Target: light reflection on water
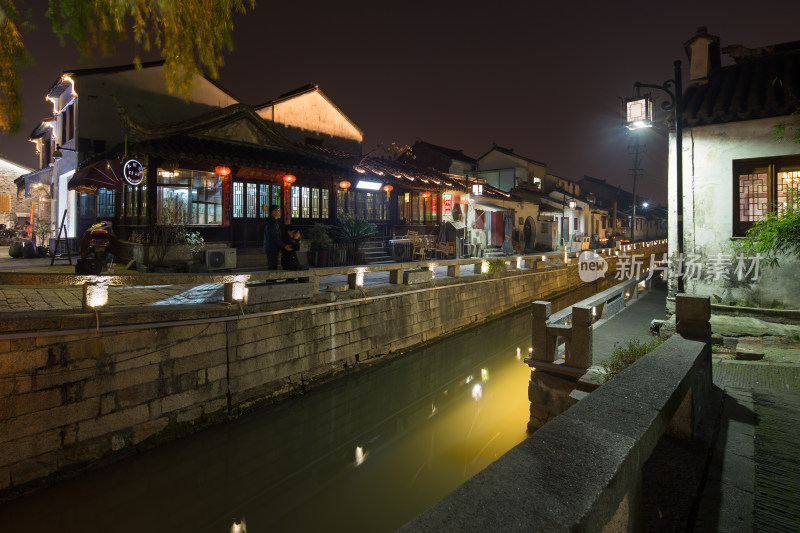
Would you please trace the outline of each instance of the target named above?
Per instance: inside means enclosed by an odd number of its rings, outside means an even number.
[[[520,360],[520,353],[530,346],[529,312],[521,312],[318,388],[305,395],[89,473],[0,507],[0,523],[4,531],[108,531],[123,532],[194,531],[226,533],[245,521],[249,531],[393,531],[440,499],[526,437],[525,429],[528,418],[527,384],[531,370]]]

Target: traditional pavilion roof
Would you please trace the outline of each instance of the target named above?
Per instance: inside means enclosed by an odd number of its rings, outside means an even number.
[[[725,48],[723,52],[728,53],[737,62],[733,65],[722,67],[711,72],[707,83],[689,86],[684,92],[682,117],[685,125],[696,126],[775,117],[790,115],[798,109],[800,90],[800,41],[752,49],[738,45]]]
[[[422,145],[433,151],[437,152],[453,160],[474,164],[478,161],[470,156],[465,155],[461,149],[456,150],[456,149],[449,148],[436,145],[423,141],[417,141],[414,145]]]

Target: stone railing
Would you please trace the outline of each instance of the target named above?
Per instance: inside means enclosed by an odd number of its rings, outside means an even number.
[[[320,268],[315,268],[304,271],[268,271],[233,273],[158,273],[110,275],[87,275],[5,272],[0,273],[0,285],[25,286],[40,285],[83,286],[82,308],[86,311],[107,305],[109,287],[116,286],[141,287],[171,285],[225,284],[224,301],[244,304],[310,297],[319,292],[320,278],[331,276],[347,276],[347,289],[357,289],[363,286],[368,276],[389,272],[389,284],[412,284],[421,282],[413,276],[404,275],[408,270],[429,269],[436,267],[447,267],[447,277],[455,278],[478,275],[492,275],[491,263],[502,262],[504,271],[527,272],[540,271],[577,265],[580,251],[560,254],[517,255],[497,258],[477,258],[442,260],[430,260],[389,264]],[[624,254],[662,253],[666,251],[666,239],[592,251],[603,257],[610,258]],[[269,281],[299,278],[306,278],[310,283],[299,284],[282,296],[275,285],[264,284]]]
[[[640,291],[649,287],[656,273],[646,271],[555,313],[551,313],[551,302],[538,301],[532,302],[532,354],[526,361],[529,366],[553,370],[577,376],[583,375],[592,364],[593,347],[592,342],[593,325],[597,320],[609,318],[624,308],[628,300],[636,300]],[[565,338],[564,362],[557,362],[556,350],[559,338]]]
[[[677,334],[536,432],[406,526],[400,531],[633,531],[641,527],[641,469],[664,433],[686,439],[693,438],[708,406],[711,388],[710,307],[708,299],[679,296],[677,306]]]

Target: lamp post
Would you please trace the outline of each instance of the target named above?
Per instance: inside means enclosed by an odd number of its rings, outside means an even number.
[[[653,103],[648,94],[640,97],[640,87],[661,90],[671,98],[669,102],[662,102],[661,108],[666,111],[674,110],[675,126],[676,173],[677,183],[677,248],[678,260],[682,261],[684,239],[683,238],[683,218],[682,141],[682,94],[681,61],[674,61],[674,79],[668,80],[661,85],[646,84],[638,82],[634,83],[635,96],[626,102],[626,125],[630,131],[653,126]],[[680,272],[677,281],[677,293],[684,293],[684,282],[683,277]]]

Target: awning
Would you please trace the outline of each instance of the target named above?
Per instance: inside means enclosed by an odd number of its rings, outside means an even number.
[[[98,195],[101,188],[122,192],[123,188],[123,181],[121,165],[121,161],[117,159],[110,159],[97,162],[87,166],[77,171],[68,183],[68,189],[91,194]]]
[[[464,222],[460,221],[449,221],[448,219],[447,223],[457,230],[464,229],[466,226]]]
[[[52,167],[48,167],[23,175],[13,181],[17,184],[18,193],[23,190],[26,197],[30,197],[32,189],[40,188],[36,186],[44,186],[49,187],[51,183]]]
[[[513,212],[513,209],[508,208],[504,207],[498,205],[483,201],[476,201],[474,204],[475,207],[481,209],[485,211],[498,212]]]

